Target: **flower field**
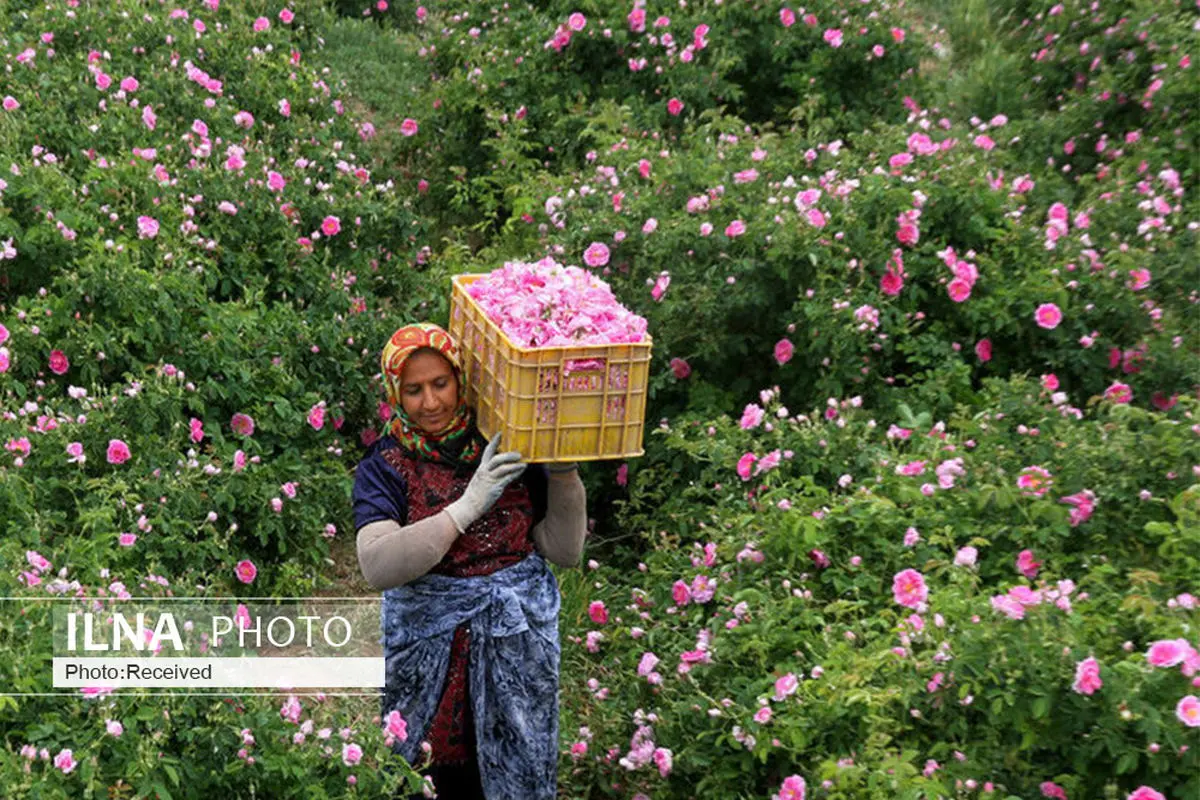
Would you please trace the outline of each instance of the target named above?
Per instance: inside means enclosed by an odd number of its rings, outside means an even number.
[[[1200,324],[1198,4],[1179,1],[875,0],[520,3],[210,0],[0,0],[0,583],[0,784],[9,798],[388,797],[422,782],[389,748],[409,732],[370,698],[296,694],[178,697],[85,691],[49,697],[48,597],[360,595],[350,503],[352,470],[389,415],[377,376],[381,344],[403,322],[447,319],[451,275],[546,259],[602,276],[629,317],[602,323],[654,338],[645,458],[583,466],[594,524],[581,570],[557,570],[563,593],[559,796],[573,798],[1118,798],[1183,800],[1200,796]],[[577,284],[508,319],[515,336],[532,334],[526,310],[564,337]]]

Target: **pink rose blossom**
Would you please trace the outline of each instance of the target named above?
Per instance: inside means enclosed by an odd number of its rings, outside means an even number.
[[[137,225],[139,238],[155,238],[159,231],[159,222],[154,218],[147,216],[139,216],[137,220]]]
[[[82,464],[86,462],[86,457],[84,454],[84,449],[82,443],[78,442],[70,442],[65,448],[67,453],[70,457],[67,463],[77,463]]]
[[[63,774],[68,774],[75,769],[77,763],[73,756],[72,750],[68,749],[63,749],[54,756],[53,763],[54,767],[60,769]]]
[[[402,742],[406,741],[408,737],[407,728],[407,723],[401,714],[398,710],[392,710],[388,715],[385,721],[384,728],[387,734]]]
[[[1146,659],[1153,667],[1172,667],[1182,663],[1189,649],[1188,641],[1181,639],[1163,640],[1152,643],[1146,653]]]
[[[1139,291],[1150,285],[1151,279],[1151,273],[1148,269],[1139,268],[1137,269],[1129,270],[1130,279],[1127,284],[1128,288],[1132,291]]]
[[[745,406],[739,425],[744,430],[749,430],[757,427],[762,423],[765,413],[763,409],[756,404],[752,403]]]
[[[594,601],[589,604],[588,610],[589,616],[593,623],[600,625],[608,623],[608,611],[605,605],[602,601]]]
[[[1003,613],[1011,619],[1019,620],[1024,618],[1025,612],[1025,606],[1012,596],[1006,594],[993,596],[990,601],[993,608],[994,609]]]
[[[231,419],[230,426],[234,433],[243,436],[252,436],[255,431],[255,420],[249,415],[240,412],[234,414]]]
[[[637,670],[638,677],[647,677],[651,675],[656,667],[660,662],[659,657],[652,652],[644,652],[640,660]]]
[[[257,569],[253,562],[249,560],[243,560],[238,562],[235,568],[235,574],[238,580],[245,584],[249,584],[253,582],[257,574]]]
[[[320,430],[324,427],[326,415],[326,409],[324,403],[319,403],[311,408],[307,415],[307,423],[315,430]]]
[[[778,793],[772,795],[772,800],[806,800],[806,792],[807,788],[805,780],[800,775],[792,775],[784,779]]]
[[[672,751],[666,748],[658,747],[653,752],[652,758],[659,772],[661,777],[666,778],[671,772],[673,765]]]
[[[736,472],[743,481],[747,481],[751,476],[751,468],[757,460],[757,456],[752,453],[746,452],[739,460],[736,467]]]
[[[677,580],[673,585],[672,590],[672,598],[674,603],[678,606],[685,606],[691,601],[691,591],[689,585],[685,582],[681,580]]]
[[[1074,683],[1072,687],[1075,692],[1086,695],[1091,695],[1102,687],[1103,683],[1100,676],[1100,665],[1094,657],[1090,657],[1081,661],[1077,665]]]
[[[880,281],[880,290],[885,294],[891,296],[898,296],[903,289],[904,285],[904,277],[902,273],[894,271],[890,268],[885,271]]]
[[[1119,404],[1127,404],[1131,402],[1132,398],[1132,391],[1129,385],[1119,382],[1115,382],[1104,391],[1104,398]]]
[[[1183,724],[1189,727],[1200,727],[1200,699],[1193,695],[1187,695],[1178,702],[1176,709],[1176,716]]]
[[[50,370],[57,375],[63,375],[70,369],[70,363],[68,357],[60,350],[55,349],[50,354],[48,364]]]
[[[107,449],[106,458],[109,464],[119,465],[125,463],[131,456],[130,450],[127,444],[123,441],[119,439],[111,439]]]
[[[605,244],[598,242],[594,242],[584,251],[584,261],[588,266],[593,268],[602,267],[608,264],[610,259],[610,250]]]
[[[1069,515],[1069,523],[1073,528],[1085,522],[1092,516],[1097,500],[1095,493],[1085,489],[1078,493],[1060,498],[1060,503],[1068,504],[1074,506]]]
[[[774,347],[774,357],[777,362],[781,366],[791,360],[794,353],[794,345],[789,339],[783,338],[776,343]]]
[[[897,220],[898,226],[896,236],[897,240],[902,244],[910,247],[914,246],[919,242],[920,232],[918,227],[914,220],[902,214]]]
[[[676,98],[671,98],[667,104],[668,113],[674,116],[678,116],[682,111],[684,107],[683,102]]]
[[[669,274],[664,273],[659,276],[651,290],[652,297],[656,302],[660,302],[670,284],[671,279]]]
[[[895,574],[893,580],[893,596],[896,603],[903,606],[916,609],[927,600],[928,590],[923,575],[915,570],[907,569]]]
[[[1045,329],[1054,329],[1059,325],[1063,318],[1062,312],[1056,304],[1052,303],[1047,303],[1039,305],[1035,312],[1035,319],[1038,325]]]
[[[964,302],[970,297],[972,289],[971,284],[961,278],[956,278],[947,285],[947,293],[953,301],[959,303]]]
[[[1065,790],[1060,786],[1050,781],[1046,781],[1041,784],[1039,788],[1043,796],[1055,800],[1068,800]]]
[[[400,131],[404,136],[409,137],[416,135],[419,130],[418,122],[410,118],[405,118],[401,124]]]
[[[1139,787],[1127,796],[1126,800],[1168,800],[1163,794],[1148,786],[1142,786]]]
[[[787,697],[792,695],[797,691],[799,684],[797,677],[792,673],[787,673],[776,680],[774,686],[774,698],[777,702],[783,700]]]
[[[1042,562],[1036,560],[1032,551],[1027,549],[1021,551],[1016,560],[1016,568],[1023,576],[1031,580],[1036,577]]]
[[[1024,468],[1018,476],[1017,485],[1024,496],[1039,498],[1045,495],[1053,484],[1053,479],[1051,473],[1043,467],[1035,465]]]
[[[823,40],[833,48],[840,48],[843,43],[843,32],[839,29],[826,29],[823,34]]]

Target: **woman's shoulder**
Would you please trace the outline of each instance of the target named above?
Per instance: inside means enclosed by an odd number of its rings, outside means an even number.
[[[398,444],[393,436],[389,433],[376,439],[367,449],[364,459],[376,456],[390,449],[398,447]]]
[[[372,471],[381,469],[393,469],[395,459],[402,451],[397,441],[389,434],[378,439],[370,445],[358,464],[358,471]]]

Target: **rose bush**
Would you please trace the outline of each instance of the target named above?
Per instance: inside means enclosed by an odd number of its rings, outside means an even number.
[[[447,316],[449,275],[546,257],[601,273],[623,305],[646,319],[655,342],[645,459],[584,469],[597,522],[585,572],[564,571],[563,795],[631,797],[1176,797],[1197,793],[1197,411],[1195,126],[1190,45],[1196,11],[1181,4],[882,3],[621,5],[431,3],[427,4],[50,3],[9,2],[0,56],[0,549],[5,602],[0,669],[11,692],[47,691],[47,598],[208,595],[241,597],[335,591],[327,567],[349,552],[351,469],[388,414],[376,381],[378,347],[399,323]],[[81,697],[0,697],[0,783],[15,796],[375,796],[420,783],[387,749],[403,720],[380,720],[372,697],[150,698],[87,692]]]
[[[696,481],[683,482],[666,469],[638,473],[621,520],[653,542],[635,570],[597,565],[570,589],[608,612],[603,619],[575,610],[578,632],[568,648],[564,731],[574,793],[598,785],[614,796],[767,795],[798,771],[822,797],[1035,796],[1051,781],[1072,797],[1123,796],[1144,783],[1174,797],[1196,790],[1195,723],[1181,704],[1195,692],[1200,660],[1195,632],[1198,516],[1196,403],[1170,416],[1099,400],[1078,420],[1034,381],[988,381],[983,408],[962,406],[948,418],[878,416],[854,396],[795,414],[775,388],[756,398],[765,414],[707,420],[684,416],[657,432],[668,448],[706,465]],[[1020,478],[1032,464],[1045,470],[1044,492],[1022,491]],[[671,752],[671,769],[654,769],[658,749]]]

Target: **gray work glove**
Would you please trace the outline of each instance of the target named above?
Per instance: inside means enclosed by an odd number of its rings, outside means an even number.
[[[450,504],[444,509],[453,521],[460,534],[492,508],[508,485],[519,477],[528,465],[520,462],[521,454],[515,451],[496,454],[501,436],[497,433],[487,446],[481,457],[479,464],[462,497]]]

